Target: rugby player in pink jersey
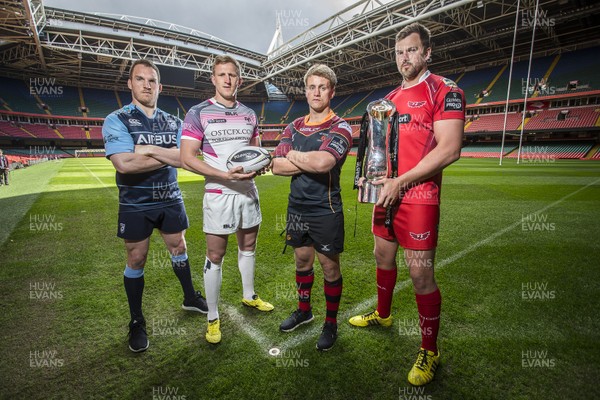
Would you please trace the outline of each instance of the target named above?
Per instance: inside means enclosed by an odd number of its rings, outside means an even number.
[[[242,82],[240,64],[231,56],[217,56],[213,64],[211,80],[216,90],[215,96],[191,108],[184,119],[181,144],[181,167],[205,177],[205,192],[203,200],[203,229],[205,233],[207,250],[204,271],[204,279],[208,309],[208,326],[205,338],[210,343],[220,343],[221,337],[218,303],[222,279],[222,265],[227,246],[229,235],[235,233],[238,244],[238,266],[241,276],[243,291],[242,304],[265,312],[273,310],[273,305],[260,299],[254,290],[255,250],[259,227],[262,219],[257,188],[253,179],[258,173],[244,173],[242,166],[227,170],[226,159],[236,150],[246,145],[260,146],[257,118],[253,110],[237,101],[237,92]],[[199,151],[203,154],[203,161],[196,157]]]

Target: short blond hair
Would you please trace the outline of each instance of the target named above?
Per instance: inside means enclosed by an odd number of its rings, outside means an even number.
[[[215,67],[220,64],[226,64],[230,63],[235,65],[236,71],[238,77],[241,77],[241,66],[239,62],[235,59],[232,57],[228,55],[220,55],[216,56],[214,61],[212,65],[212,74],[214,75],[215,71]]]
[[[323,64],[316,64],[309,68],[309,69],[304,76],[304,82],[306,87],[309,76],[318,76],[327,79],[330,83],[332,89],[334,89],[337,83],[337,78],[335,73],[332,69],[327,66]]]

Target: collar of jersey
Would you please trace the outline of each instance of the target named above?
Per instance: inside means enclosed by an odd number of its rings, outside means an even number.
[[[315,123],[309,122],[309,117],[310,115],[305,116],[304,120],[304,124],[307,126],[318,126],[323,124],[333,118],[335,115],[334,111],[331,108],[327,116],[321,122]]]
[[[234,105],[231,107],[226,106],[216,100],[214,97],[210,99],[210,102],[214,104],[224,108],[227,109],[234,109],[238,107],[238,101],[236,100]]]
[[[159,111],[159,109],[160,108],[156,107],[152,116],[153,117],[148,117],[143,110],[142,110],[133,103],[130,103],[129,106],[135,109],[145,117],[149,119],[154,119],[157,115]]]
[[[414,85],[408,88],[404,88],[402,84],[401,90],[409,89],[416,86],[422,82],[426,79],[428,78],[431,73],[428,69],[419,79],[419,81]]]

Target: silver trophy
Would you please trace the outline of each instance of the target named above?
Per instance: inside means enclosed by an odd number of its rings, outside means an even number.
[[[390,119],[396,110],[394,103],[386,99],[381,99],[369,103],[367,107],[367,112],[369,120],[369,124],[367,132],[367,144],[365,160],[365,180],[359,189],[358,196],[359,202],[364,203],[377,203],[382,185],[376,185],[371,182],[379,179],[389,177],[388,165],[389,157],[388,147],[389,145],[389,131]]]

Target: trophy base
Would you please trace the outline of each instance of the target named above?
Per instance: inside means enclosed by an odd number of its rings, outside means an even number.
[[[375,185],[371,182],[365,181],[362,186],[358,188],[358,201],[362,203],[371,203],[373,204],[377,203],[382,186],[383,185]]]

